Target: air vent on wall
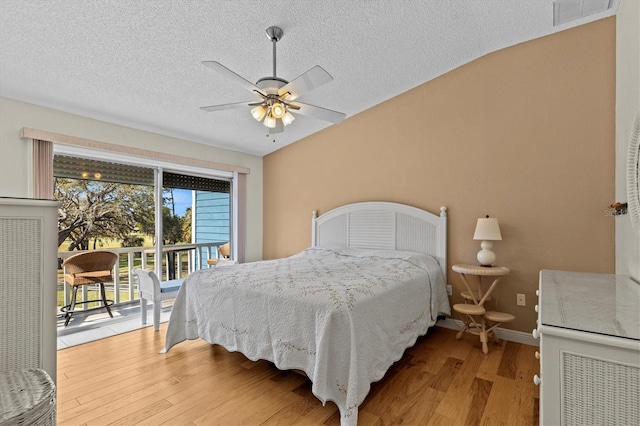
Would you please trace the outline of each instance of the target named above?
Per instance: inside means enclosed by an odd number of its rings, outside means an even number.
[[[603,12],[607,10],[611,7],[612,0],[554,0],[553,4],[554,8],[554,26],[560,25],[570,21],[586,17],[590,15]]]

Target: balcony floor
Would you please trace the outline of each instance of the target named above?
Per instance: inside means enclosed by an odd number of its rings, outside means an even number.
[[[91,311],[86,313],[75,313],[67,327],[64,326],[64,318],[59,316],[57,320],[57,349],[60,350],[69,347],[113,336],[146,327],[153,327],[153,314],[152,303],[147,306],[147,324],[142,326],[139,302],[111,307],[114,318],[110,318],[105,309]],[[160,319],[161,323],[168,322],[173,301],[171,299],[168,306],[163,304]]]

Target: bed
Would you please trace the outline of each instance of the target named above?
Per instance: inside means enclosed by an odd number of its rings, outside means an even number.
[[[445,207],[436,215],[407,205],[385,202],[364,202],[342,206],[321,215],[312,214],[312,246],[288,258],[218,267],[196,271],[186,278],[174,302],[167,331],[164,353],[183,340],[201,338],[210,343],[220,345],[231,351],[239,351],[252,360],[264,359],[272,362],[280,369],[302,371],[310,378],[314,395],[323,403],[333,401],[339,408],[342,425],[356,425],[359,406],[369,392],[370,384],[381,379],[392,364],[437,322],[438,316],[451,314],[446,290],[447,216]]]

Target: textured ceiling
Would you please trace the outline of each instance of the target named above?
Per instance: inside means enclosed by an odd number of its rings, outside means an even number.
[[[375,0],[271,1],[153,0],[0,0],[0,96],[19,100],[109,122],[233,150],[263,156],[331,125],[302,115],[280,135],[266,137],[266,128],[251,118],[248,110],[236,109],[220,112],[201,112],[201,106],[254,100],[253,95],[200,63],[205,60],[216,60],[251,82],[272,74],[272,47],[264,29],[275,24],[284,30],[284,36],[277,46],[277,75],[289,81],[318,64],[335,77],[333,81],[299,98],[299,101],[346,113],[347,118],[488,53],[617,13],[619,0],[613,0],[609,11],[554,27],[552,0]]]

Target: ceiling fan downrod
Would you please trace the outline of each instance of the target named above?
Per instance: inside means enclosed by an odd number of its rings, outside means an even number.
[[[281,39],[283,35],[283,30],[276,26],[272,26],[266,29],[267,37],[272,41],[273,51],[273,77],[276,78],[276,43]]]

